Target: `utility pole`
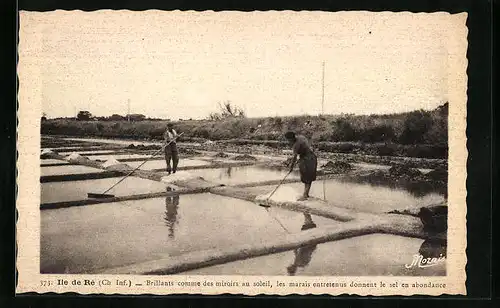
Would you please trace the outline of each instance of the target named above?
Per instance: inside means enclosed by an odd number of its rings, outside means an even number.
[[[127,121],[130,122],[130,99],[128,99],[127,102],[128,108],[127,117]]]
[[[325,61],[323,61],[322,66],[322,108],[321,112],[323,116],[324,114],[324,86],[325,68]],[[323,179],[323,200],[326,201],[326,189],[325,185],[326,179],[327,178]]]
[[[322,67],[322,100],[321,113],[323,116],[324,112],[324,85],[325,69],[325,63],[323,60]]]

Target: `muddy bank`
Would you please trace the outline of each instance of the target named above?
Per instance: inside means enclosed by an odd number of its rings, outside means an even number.
[[[159,145],[145,145],[141,144],[137,145],[133,144],[129,144],[126,148],[138,151],[156,150],[159,150],[163,147]]]
[[[340,161],[329,161],[325,163],[318,166],[317,170],[322,172],[331,173],[345,173],[349,172],[355,168],[351,163]],[[281,162],[268,162],[267,165],[271,167],[282,169],[289,167],[292,162],[292,158],[289,158]]]
[[[351,163],[361,162],[364,163],[384,165],[404,165],[412,168],[433,169],[440,167],[447,168],[447,160],[443,159],[431,159],[408,157],[379,156],[355,154],[329,153],[320,152],[318,155],[319,157],[334,161],[339,161]]]
[[[80,146],[89,145],[97,145],[94,143],[90,143],[82,141],[71,141],[62,139],[54,138],[50,138],[42,137],[41,142],[41,147],[44,148],[66,147],[77,146],[82,145]]]
[[[423,173],[420,171],[414,168],[412,168],[406,165],[393,165],[388,171],[389,175],[393,178],[414,179],[420,179],[423,177]]]
[[[342,179],[348,182],[359,183],[364,183],[374,185],[403,189],[409,192],[416,197],[422,197],[430,193],[438,193],[443,195],[447,199],[447,180],[442,178],[438,180],[428,174],[423,174],[419,171],[411,168],[400,168],[398,167],[387,170],[373,170],[365,172],[355,172],[347,175]],[[405,172],[401,172],[402,169]]]
[[[410,167],[406,165],[394,165],[388,170],[389,175],[393,178],[399,179],[419,181],[433,181],[431,182],[446,184],[448,175],[447,169],[443,168],[444,167],[439,167],[425,174],[417,169]]]
[[[432,159],[412,157],[382,156],[358,154],[335,153],[322,151],[316,151],[318,158],[330,160],[334,162],[354,163],[358,162],[385,165],[405,165],[413,168],[432,169],[440,167],[447,167],[447,159]],[[275,156],[292,155],[290,149],[286,148],[274,148],[261,145],[255,145],[235,146],[230,144],[216,143],[213,143],[201,146],[188,145],[182,147],[191,148],[198,148],[209,151],[217,152],[232,153],[244,155],[266,155]]]
[[[392,166],[388,173],[381,171],[371,174],[368,177],[370,181],[375,181],[381,179],[385,181],[390,180],[410,183],[429,182],[436,183],[441,186],[446,186],[447,178],[447,161],[438,159],[429,159],[405,157],[375,156],[355,154],[329,153],[319,152],[317,157],[321,160],[327,159],[328,163],[320,166],[319,170],[323,172],[332,173],[348,173],[355,169],[352,164],[361,162],[364,163]],[[218,158],[229,158],[235,154],[239,154],[233,159],[244,161],[256,161],[255,155],[259,154],[274,157],[291,157],[290,150],[267,147],[261,145],[243,146],[238,146],[236,150],[232,145],[223,144],[219,142],[209,142],[202,145],[178,145],[179,153],[185,157],[193,155],[201,155],[202,152],[196,148],[202,148],[204,151],[212,149],[219,150],[211,157]],[[151,154],[161,149],[161,145],[137,145],[129,144],[121,147],[114,145],[101,144],[98,148],[101,149],[120,148],[123,150],[144,154]],[[274,169],[282,169],[288,167],[290,160],[283,162],[273,161],[265,162],[264,165]],[[52,138],[42,138],[48,142],[58,142],[65,143],[66,141],[62,139]],[[434,169],[434,170],[424,175],[415,168]],[[89,143],[82,144],[80,148],[82,150],[90,149]],[[67,143],[75,146],[74,141],[70,139]],[[241,152],[248,152],[252,154],[243,153]]]
[[[254,156],[246,154],[242,155],[238,155],[233,158],[233,160],[242,161],[257,161],[257,157],[256,159]]]
[[[328,161],[328,162],[320,167],[326,172],[337,173],[345,173],[350,171],[354,169],[354,167],[351,163],[339,161],[334,162],[332,161]]]
[[[318,165],[317,175],[330,175],[347,182],[367,184],[405,190],[417,197],[421,197],[431,193],[438,193],[447,196],[447,168],[439,167],[429,172],[425,173],[415,168],[404,165],[393,165],[387,168],[381,169],[367,169],[349,162],[341,161],[329,161]],[[276,170],[288,170],[291,159],[281,161],[275,160],[268,160],[259,162],[255,165],[265,168]]]
[[[415,209],[395,210],[388,212],[388,214],[395,214],[406,215],[415,217],[419,218],[425,230],[429,232],[441,233],[446,231],[448,226],[448,207],[446,203],[441,203],[439,204],[431,204],[426,206],[419,209]]]
[[[440,215],[448,210],[443,208],[448,206],[444,202],[442,203],[430,204],[424,207],[419,208],[412,208],[397,210],[393,210],[386,213],[391,214],[397,214],[418,217],[422,214],[422,209],[424,208],[427,210],[423,210],[423,214],[424,216],[428,213],[430,213],[427,211],[435,212],[439,215]]]
[[[196,152],[203,151],[231,153],[243,155],[265,155],[276,156],[291,155],[290,149],[284,142],[272,140],[253,140],[246,142],[240,142],[237,140],[225,140],[218,141],[202,140],[196,139],[196,141],[188,144],[178,143],[179,151],[183,151],[187,154],[191,154],[190,151],[196,151],[191,155],[197,155]],[[391,165],[402,164],[415,168],[434,169],[438,167],[447,167],[447,159],[423,158],[418,157],[387,155],[384,156],[377,153],[366,152],[358,153],[355,151],[337,151],[333,148],[316,147],[317,157],[323,159],[353,163],[357,162],[386,165]],[[160,145],[127,145],[129,150],[139,151],[160,149]],[[75,145],[75,142],[81,143],[80,141],[70,140],[66,140],[44,137],[45,142],[60,142],[69,145]],[[85,146],[92,144],[100,144],[95,142],[90,143],[86,142]],[[122,140],[130,140],[125,138]]]
[[[217,158],[228,158],[229,156],[229,155],[223,152],[218,152],[218,153],[212,156],[212,157]]]
[[[413,157],[432,158],[443,158],[447,157],[448,151],[447,147],[441,144],[420,144],[410,145],[388,142],[365,142],[355,141],[349,142],[313,141],[313,146],[317,151],[342,153],[349,154],[359,154],[379,156]],[[288,148],[288,143],[284,140],[265,140],[243,139],[218,140],[219,144],[229,145],[235,145],[242,148],[255,145],[261,145],[278,149]]]

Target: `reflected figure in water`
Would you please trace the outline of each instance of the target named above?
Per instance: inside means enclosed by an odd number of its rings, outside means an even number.
[[[227,178],[231,178],[232,174],[232,167],[228,167],[227,169],[220,169],[218,174],[219,178],[219,180],[222,180]]]
[[[287,271],[290,276],[294,276],[296,272],[299,267],[305,268],[310,262],[313,253],[316,249],[318,245],[308,245],[294,250],[295,258],[294,263],[287,267]],[[305,220],[303,225],[301,229],[302,231],[318,227],[314,223],[310,214],[304,213]]]
[[[176,223],[177,225],[177,220],[179,200],[179,195],[177,194],[173,196],[167,196],[165,200],[166,208],[165,216],[164,219],[168,228],[169,233],[168,234],[169,238],[174,238],[174,232]],[[174,192],[175,190],[170,187],[167,187],[167,192]]]

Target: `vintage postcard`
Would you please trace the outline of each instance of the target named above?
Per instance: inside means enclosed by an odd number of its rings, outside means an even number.
[[[467,14],[351,11],[347,12],[125,11],[57,11],[47,12],[20,11],[18,74],[19,78],[17,267],[18,279],[17,292],[103,294],[217,294],[276,295],[299,294],[415,295],[466,294],[466,190]]]

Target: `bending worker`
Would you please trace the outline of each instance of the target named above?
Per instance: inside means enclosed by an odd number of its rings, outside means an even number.
[[[312,182],[316,180],[317,166],[317,158],[312,149],[306,137],[301,135],[296,135],[294,132],[290,131],[285,134],[285,137],[288,141],[293,150],[293,156],[292,161],[290,165],[290,172],[292,172],[297,161],[297,155],[299,155],[299,167],[301,182],[305,183],[304,191],[302,197],[297,200],[301,201],[305,200],[309,197],[309,193],[311,186]]]
[[[179,160],[178,151],[176,143],[176,139],[178,135],[176,131],[173,128],[173,124],[169,123],[166,130],[164,135],[166,144],[172,141],[169,145],[165,146],[165,158],[167,166],[167,171],[170,176],[171,172],[176,173]],[[171,159],[173,164],[173,169],[171,163]]]
[[[299,267],[304,268],[310,263],[312,256],[313,252],[317,249],[317,245],[309,245],[300,247],[294,250],[295,258],[294,263],[287,267],[287,271],[290,276],[295,275]],[[310,214],[304,213],[305,220],[303,225],[301,229],[302,231],[311,229],[317,227],[312,218]]]

